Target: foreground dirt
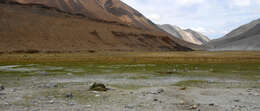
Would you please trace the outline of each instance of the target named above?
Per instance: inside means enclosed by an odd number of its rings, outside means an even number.
[[[260,111],[260,89],[257,87],[231,87],[227,85],[226,87],[179,87],[172,84],[182,80],[181,78],[173,78],[167,79],[167,78],[139,79],[127,79],[126,77],[136,76],[131,74],[122,74],[121,76],[115,75],[92,75],[80,76],[80,77],[69,74],[61,76],[41,76],[27,77],[12,79],[1,80],[6,86],[4,90],[0,91],[0,107],[1,111],[105,111],[174,111],[249,111]],[[89,87],[95,82],[100,82],[105,84],[110,90],[105,92],[89,91]],[[243,82],[239,81],[241,86],[243,86]]]

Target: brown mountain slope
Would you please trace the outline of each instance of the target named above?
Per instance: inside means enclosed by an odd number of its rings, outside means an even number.
[[[8,0],[11,1],[15,1],[24,4],[42,4],[46,6],[53,7],[55,7],[63,11],[74,13],[82,14],[88,17],[92,18],[96,18],[110,21],[114,21],[126,23],[140,27],[147,29],[154,29],[158,30],[157,26],[152,23],[151,21],[146,18],[140,13],[127,5],[119,0]]]
[[[64,12],[58,9],[54,8],[47,7],[43,5],[24,5],[11,3],[7,4],[0,3],[0,52],[35,52],[39,51],[46,52],[71,52],[80,51],[105,50],[142,51],[176,51],[181,50],[183,51],[192,50],[188,48],[181,45],[169,37],[165,33],[154,31],[153,32],[130,26],[116,22],[97,19],[90,19],[85,17],[81,15]]]

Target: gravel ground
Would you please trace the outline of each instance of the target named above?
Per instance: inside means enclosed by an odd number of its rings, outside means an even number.
[[[260,89],[257,87],[213,87],[215,86],[207,87],[183,87],[172,85],[176,82],[186,80],[185,78],[178,78],[171,77],[170,79],[167,77],[150,78],[142,79],[127,79],[126,77],[134,76],[136,75],[123,74],[118,77],[118,75],[99,75],[75,76],[70,74],[65,76],[44,76],[26,77],[15,80],[13,79],[6,79],[3,90],[0,90],[0,111],[260,111]],[[110,90],[105,92],[89,91],[89,88],[93,82],[97,82],[104,83]],[[218,80],[207,78],[211,80]]]

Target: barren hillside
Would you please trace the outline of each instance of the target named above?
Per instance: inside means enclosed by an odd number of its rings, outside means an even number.
[[[191,50],[191,49],[184,46],[177,40],[172,39],[166,34],[162,32],[156,31],[151,31],[131,26],[118,22],[99,19],[87,18],[83,15],[68,12],[55,8],[37,4],[27,4],[27,5],[16,3],[0,3],[0,14],[1,12],[0,21],[0,52],[28,52],[32,53],[37,52],[66,52],[89,51],[111,50],[122,51],[176,51],[180,50],[184,51]]]
[[[149,20],[140,13],[119,0],[8,0],[10,1],[14,1],[23,4],[41,4],[46,6],[53,7],[57,8],[63,11],[72,13],[77,14],[82,14],[90,18],[94,18],[111,21],[115,21],[123,23],[126,23],[130,25],[133,25],[147,29],[152,29],[156,30],[158,29],[156,25],[155,25]]]
[[[209,50],[260,50],[260,19],[258,19],[247,24],[243,25],[236,29],[232,31],[223,37],[212,41],[207,44]]]

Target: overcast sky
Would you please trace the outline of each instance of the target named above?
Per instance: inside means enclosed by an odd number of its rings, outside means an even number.
[[[139,11],[152,21],[157,24],[170,24],[179,26],[184,29],[189,28],[200,32],[208,36],[213,39],[213,38],[217,38],[222,36],[235,28],[239,26],[247,23],[253,20],[260,18],[260,0],[120,0],[122,1]]]

